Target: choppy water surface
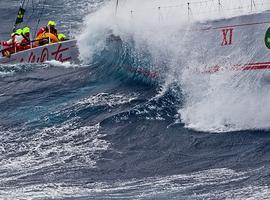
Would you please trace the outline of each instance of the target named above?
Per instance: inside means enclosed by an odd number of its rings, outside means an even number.
[[[212,93],[199,103],[187,91],[202,92],[205,85],[191,74],[182,73],[181,69],[185,69],[187,61],[178,57],[181,43],[177,34],[178,28],[161,31],[155,26],[148,25],[145,29],[136,30],[140,25],[134,23],[134,27],[129,23],[132,17],[118,23],[113,23],[108,15],[115,10],[102,1],[54,1],[46,0],[45,17],[41,24],[52,18],[58,21],[60,30],[68,32],[72,24],[72,32],[79,40],[78,44],[83,62],[62,64],[54,61],[41,64],[0,65],[0,199],[197,199],[269,199],[270,190],[269,185],[270,134],[267,127],[270,119],[266,111],[259,105],[266,105],[268,95],[262,95],[262,91],[268,93],[268,85],[261,85],[260,80],[254,80],[251,95],[244,86],[247,77],[236,77],[245,82],[228,87],[225,82],[235,80],[230,77],[222,78],[218,75],[211,78],[218,86],[211,89]],[[17,11],[18,1],[0,2],[1,31],[0,36],[3,41],[12,28],[13,18]],[[245,112],[246,106],[223,105],[215,104],[220,100],[234,94],[250,100],[248,107],[254,110]],[[164,26],[163,18],[154,18]],[[253,98],[254,93],[261,98]],[[148,23],[155,23],[152,18]],[[240,89],[245,92],[237,93]]]

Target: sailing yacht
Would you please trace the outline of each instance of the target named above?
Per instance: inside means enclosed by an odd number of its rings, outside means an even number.
[[[256,1],[258,0],[245,1],[246,5],[240,6],[240,1],[236,2],[231,0],[203,0],[199,1],[187,0],[189,2],[177,2],[176,5],[169,5],[159,6],[154,9],[159,13],[164,15],[176,13],[185,12],[188,23],[187,27],[182,26],[178,33],[181,44],[178,48],[184,50],[179,53],[179,59],[183,59],[190,62],[192,66],[195,62],[196,67],[191,66],[196,72],[209,73],[214,73],[227,70],[240,71],[249,71],[270,69],[270,11],[266,9],[267,4],[269,8],[269,2],[264,0]],[[204,16],[202,17],[210,16],[212,11],[219,16],[215,19],[200,19],[200,11]],[[222,11],[226,11],[224,6],[226,2],[229,7],[227,17],[222,17]],[[210,10],[206,12],[202,7],[207,4]],[[136,10],[131,10],[132,17],[136,17]],[[119,2],[116,0],[116,12]],[[231,12],[241,10],[236,14]],[[192,20],[195,16],[198,19]],[[163,19],[163,16],[158,19]]]
[[[78,49],[76,43],[78,42],[74,39],[64,41],[60,41],[52,43],[51,38],[41,38],[43,39],[47,39],[48,43],[42,46],[34,45],[37,43],[37,39],[30,41],[30,48],[26,50],[21,51],[17,51],[15,46],[15,53],[10,54],[7,49],[2,49],[0,57],[0,64],[26,63],[42,63],[46,61],[54,60],[62,62],[71,61],[76,61],[78,58]],[[16,21],[12,31],[15,31],[23,22],[24,16],[26,9],[26,0],[21,0],[21,1]],[[38,22],[41,20],[39,18]]]

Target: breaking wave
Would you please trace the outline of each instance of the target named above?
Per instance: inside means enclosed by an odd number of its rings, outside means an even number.
[[[207,75],[195,73],[200,66],[210,66],[214,63],[219,62],[229,66],[231,62],[219,57],[210,59],[202,57],[208,50],[203,48],[204,44],[211,42],[211,38],[203,41],[198,41],[198,35],[202,33],[195,30],[203,26],[209,26],[207,21],[201,24],[195,21],[189,22],[183,18],[183,13],[173,16],[163,16],[162,20],[157,20],[158,12],[150,10],[147,15],[142,12],[150,5],[147,3],[133,5],[132,1],[122,6],[116,14],[112,4],[108,4],[98,11],[90,15],[85,18],[85,27],[78,39],[81,61],[104,66],[103,71],[113,70],[136,79],[158,83],[162,89],[160,91],[165,91],[176,85],[180,86],[179,96],[184,99],[179,110],[179,120],[185,123],[186,127],[201,131],[222,132],[251,129],[268,129],[270,116],[265,108],[269,99],[268,90],[269,90],[268,77],[268,72],[255,72],[251,75],[243,72],[220,72],[216,74]],[[255,53],[258,49],[251,48],[247,51],[238,46],[231,53],[230,59],[238,60],[241,63],[251,60]],[[125,11],[132,7],[141,12],[129,13]],[[215,49],[211,49],[208,54],[215,54]],[[239,53],[243,55],[242,57],[236,57]],[[196,46],[197,42],[201,43]]]
[[[217,48],[203,49],[213,38],[201,40],[199,36],[209,36],[210,31],[200,34],[198,27],[208,28],[209,17],[218,22],[219,16],[205,16],[201,21],[185,18],[185,14],[179,12],[180,7],[165,8],[164,1],[123,1],[116,14],[114,2],[75,0],[65,2],[72,7],[72,11],[65,7],[68,19],[78,26],[78,22],[87,11],[86,5],[90,4],[94,11],[84,18],[84,24],[77,34],[81,63],[60,63],[53,61],[42,64],[0,65],[0,179],[1,199],[131,199],[266,199],[269,195],[269,146],[270,142],[268,106],[269,77],[267,71],[230,71],[227,67],[232,63],[223,57],[216,56]],[[240,63],[251,60],[259,50],[250,45],[250,48],[243,49],[238,46],[228,57]],[[207,65],[214,66],[218,62],[225,66],[222,70],[210,74]],[[148,9],[159,4],[160,8]],[[236,53],[245,52],[241,57]],[[55,3],[61,6],[62,0]],[[257,31],[251,31],[256,37]],[[47,5],[54,5],[51,0]]]

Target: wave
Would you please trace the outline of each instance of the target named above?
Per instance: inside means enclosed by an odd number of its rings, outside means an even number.
[[[201,33],[197,29],[208,27],[223,21],[229,23],[232,18],[214,21],[210,20],[199,23],[195,21],[191,22],[180,18],[184,15],[168,16],[167,20],[158,20],[155,16],[154,11],[149,11],[147,15],[141,13],[135,17],[123,9],[134,4],[128,2],[118,13],[114,13],[113,4],[109,3],[96,12],[91,14],[85,18],[85,26],[81,35],[77,38],[82,61],[96,66],[108,77],[114,72],[126,76],[132,77],[131,82],[136,80],[157,83],[162,91],[170,90],[172,85],[180,86],[179,96],[184,95],[183,100],[180,104],[179,119],[188,128],[200,131],[221,132],[256,129],[269,130],[268,121],[270,117],[265,108],[270,97],[267,92],[269,88],[267,72],[255,72],[251,74],[239,72],[220,72],[213,74],[198,73],[198,67],[203,66],[212,66],[217,62],[228,66],[232,63],[221,55],[214,56],[218,50],[209,45],[209,50],[204,47],[214,39],[210,33]],[[231,60],[241,63],[251,61],[261,49],[255,49],[251,44],[249,49],[244,49],[240,44],[229,55]],[[137,5],[137,9],[144,10],[149,4]],[[242,21],[236,17],[235,21]],[[200,41],[200,37],[205,38]]]
[[[225,68],[231,64],[228,60],[221,63],[226,67],[216,73],[203,73],[208,69],[196,70],[199,66],[210,65],[225,58],[216,56],[217,50],[202,47],[214,38],[200,39],[197,29],[209,23],[188,23],[179,15],[168,23],[165,13],[160,17],[150,10],[136,20],[137,10],[126,15],[121,10],[115,15],[114,6],[110,3],[85,18],[85,25],[78,38],[78,46],[80,50],[82,63],[75,65],[71,63],[60,64],[54,61],[39,65],[29,65],[1,66],[3,71],[11,74],[2,76],[0,83],[0,172],[1,198],[53,198],[102,199],[106,198],[141,199],[213,199],[240,198],[261,199],[269,195],[268,179],[269,137],[268,131],[241,131],[248,129],[268,129],[268,117],[267,109],[269,82],[267,73],[262,71],[246,72],[229,70]],[[251,60],[260,49],[250,48],[239,48],[228,55],[235,61]],[[149,3],[137,4],[137,9]],[[237,51],[246,52],[242,56],[238,56]],[[204,59],[208,52],[210,59]]]
[[[29,72],[29,71],[33,70],[33,68],[37,65],[23,64],[12,64],[12,65],[10,64],[6,65],[8,64],[3,64],[1,65],[0,66],[0,75],[3,79],[5,77],[14,76],[16,74],[25,72]]]
[[[188,174],[160,177],[152,177],[141,179],[135,179],[122,181],[108,182],[83,183],[83,186],[77,184],[72,186],[70,185],[59,183],[48,183],[25,186],[24,188],[9,188],[0,195],[4,197],[8,196],[14,198],[38,198],[41,196],[45,196],[48,198],[68,198],[85,199],[89,198],[98,199],[109,199],[113,198],[130,199],[130,197],[140,200],[145,199],[164,199],[171,198],[195,200],[210,199],[264,199],[270,194],[268,185],[261,185],[255,181],[248,184],[248,185],[242,182],[250,178],[253,180],[253,173],[259,171],[268,170],[264,168],[242,172],[242,171],[239,172],[224,168],[220,168],[218,169],[206,170]],[[266,174],[266,172],[262,172],[262,174]]]

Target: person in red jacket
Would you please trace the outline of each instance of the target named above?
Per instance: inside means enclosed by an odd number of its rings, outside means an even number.
[[[58,37],[57,30],[55,27],[56,26],[56,22],[54,21],[49,21],[46,27],[44,27],[40,28],[36,36],[38,37],[40,35],[44,33],[49,33],[53,34],[57,37]]]
[[[16,52],[20,51],[19,44],[22,42],[23,38],[21,34],[22,34],[22,29],[17,29],[16,32],[11,34],[11,39],[7,41],[1,42],[1,44],[4,48],[4,50],[2,52],[3,55],[8,57],[12,54]]]
[[[30,33],[30,28],[28,27],[24,27],[22,33],[23,39],[19,45],[20,46],[19,49],[21,50],[25,50],[31,48],[31,44]]]
[[[10,57],[11,53],[14,53],[15,39],[15,32],[11,34],[11,39],[7,40],[9,41],[4,41],[0,42],[1,46],[2,44],[3,50],[1,51],[3,56],[6,57]]]
[[[15,38],[15,32],[11,34],[11,39],[10,39],[7,41],[3,41],[2,40],[1,45],[5,48],[9,47],[14,44]]]

